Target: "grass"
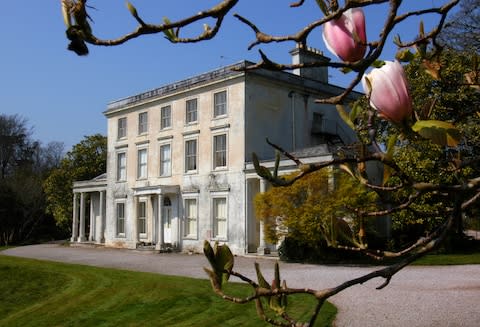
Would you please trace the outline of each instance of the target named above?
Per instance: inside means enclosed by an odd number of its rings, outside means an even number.
[[[38,327],[49,326],[267,326],[256,315],[255,308],[253,303],[243,305],[226,302],[212,292],[209,282],[205,280],[128,271],[58,263],[11,257],[0,255],[0,326],[33,326]],[[289,307],[294,307],[297,316],[304,317],[314,308],[315,303],[312,298],[295,298],[289,303]],[[336,308],[328,302],[322,310],[315,326],[330,326],[336,314]],[[245,285],[232,283],[227,287],[230,293],[247,295],[251,292]]]
[[[431,265],[429,266],[438,265],[457,265],[476,264],[480,264],[480,253],[476,253],[460,254],[433,254],[427,255],[415,261],[412,265]]]

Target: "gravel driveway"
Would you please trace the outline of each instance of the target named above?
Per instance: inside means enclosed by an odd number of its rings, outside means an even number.
[[[335,326],[361,327],[402,326],[414,327],[439,326],[480,326],[480,265],[467,265],[465,266],[418,267],[408,267],[397,274],[386,288],[379,291],[374,288],[384,281],[375,279],[363,285],[357,285],[329,299],[340,309]],[[20,247],[6,250],[0,253],[7,255],[98,266],[200,278],[206,278],[202,267],[209,265],[203,255],[169,254],[153,254],[136,251],[100,248],[67,247],[51,244]],[[281,276],[292,287],[306,287],[318,289],[334,286],[344,281],[366,274],[376,268],[330,266],[281,263]],[[253,263],[257,261],[262,265],[264,276],[273,276],[273,260],[261,258],[235,257],[235,270],[254,277]]]

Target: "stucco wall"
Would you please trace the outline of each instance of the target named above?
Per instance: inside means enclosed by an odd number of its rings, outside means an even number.
[[[185,250],[201,251],[203,239],[212,239],[212,199],[217,196],[226,197],[228,214],[228,236],[226,240],[234,251],[243,253],[245,248],[244,193],[243,169],[245,160],[244,143],[244,82],[241,76],[199,87],[194,87],[186,91],[142,103],[108,114],[108,176],[109,190],[107,196],[107,212],[106,245],[121,247],[134,247],[133,225],[135,212],[134,194],[136,189],[156,186],[175,185],[179,186],[179,193],[169,195],[173,201],[174,213],[173,222],[178,222],[178,230],[174,232],[179,238],[179,246]],[[197,198],[199,216],[197,236],[192,239],[184,238],[183,221],[184,217],[183,198]],[[213,135],[227,134],[227,167],[214,169],[213,164]],[[159,152],[161,144],[170,144],[172,151],[172,170],[169,176],[161,177],[159,173]],[[197,153],[197,170],[193,172],[185,172],[185,141],[189,139],[196,139],[198,144]],[[213,118],[213,94],[220,91],[227,91],[227,115],[219,118]],[[148,152],[148,179],[137,180],[137,152],[139,148],[146,148]],[[124,237],[118,237],[116,231],[115,202],[124,202],[126,214],[126,229]],[[127,180],[123,182],[116,182],[117,152],[125,152],[127,157]],[[197,98],[198,121],[192,124],[185,123],[185,100]],[[172,117],[171,128],[160,130],[160,108],[171,105]],[[138,116],[140,112],[148,112],[148,134],[138,135]],[[127,118],[127,138],[116,139],[118,118]],[[158,195],[154,194],[150,219],[156,219],[155,200]],[[146,241],[155,241],[154,237]]]

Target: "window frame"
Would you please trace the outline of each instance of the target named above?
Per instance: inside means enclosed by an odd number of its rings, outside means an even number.
[[[198,214],[199,204],[198,197],[188,197],[183,199],[184,211],[184,238],[189,239],[197,239],[198,235]],[[186,204],[192,202],[195,209],[195,216],[191,215],[190,211],[190,207]]]
[[[199,150],[198,146],[199,146],[198,138],[189,138],[184,140],[184,173],[188,174],[195,173],[198,171],[199,156]],[[191,143],[189,142],[195,142],[195,153],[193,154],[189,154],[188,152],[189,148],[187,144],[187,143]],[[194,168],[190,170],[190,165],[189,158],[190,160],[193,156],[194,160]]]
[[[212,164],[213,170],[220,170],[227,169],[228,165],[228,133],[225,132],[223,133],[212,134]],[[216,140],[220,137],[224,137],[224,148],[219,150],[218,148],[217,150],[217,144]],[[218,154],[222,155],[223,152],[223,159],[222,161],[223,165],[218,165],[217,162],[217,156]]]
[[[148,178],[148,148],[146,147],[139,147],[141,148],[137,148],[137,170],[136,179],[139,180],[143,180]],[[141,158],[140,153],[146,152],[145,153],[145,162],[141,162]]]
[[[127,117],[121,117],[123,118],[118,118],[117,123],[117,139],[125,139],[127,136]],[[121,123],[122,121],[123,123],[123,124]]]
[[[163,130],[172,128],[172,106],[170,105],[165,105],[160,108],[160,130]],[[165,110],[166,112],[168,108],[168,115],[165,115]],[[168,124],[164,123],[167,122],[168,122]]]
[[[137,204],[137,212],[136,210],[137,218],[137,232],[139,236],[139,238],[147,238],[148,233],[147,214],[148,207],[147,205],[147,201],[145,200],[140,199]],[[141,212],[142,210],[141,209],[143,208],[143,212]]]
[[[126,207],[125,202],[116,202],[115,210],[116,226],[116,237],[125,237],[126,234],[125,229],[125,211],[126,213],[125,208]],[[120,205],[123,209],[123,215],[120,219],[119,211],[120,213],[119,209]],[[123,228],[120,228],[120,221],[122,221],[121,227]]]
[[[140,112],[138,115],[138,135],[143,135],[148,133],[148,111],[143,111],[145,112]],[[142,117],[145,117],[145,119],[142,119]]]
[[[190,98],[192,99],[187,99],[185,102],[185,123],[186,125],[195,124],[198,122],[198,99],[196,98]],[[188,105],[193,104],[194,102],[195,106],[194,110]]]
[[[120,151],[116,152],[116,181],[119,182],[125,182],[127,179],[127,152],[125,151]],[[123,156],[124,161],[124,165],[122,167],[121,165],[122,161],[120,160],[120,156]],[[121,173],[121,172],[123,172],[123,178]]]
[[[168,177],[172,175],[172,144],[170,143],[163,143],[159,145],[159,176],[162,177]],[[166,160],[161,156],[163,155],[162,148],[167,147],[168,145],[169,151],[168,150],[169,156],[168,160]],[[167,161],[168,163],[168,170],[166,173],[164,170],[164,165]]]
[[[211,209],[212,223],[212,231],[213,239],[220,240],[228,240],[228,199],[227,195],[218,195],[213,197],[212,198],[212,205]],[[216,205],[218,200],[223,200],[225,208],[224,209],[224,213],[225,217],[220,218],[217,211],[218,207]],[[224,222],[224,234],[219,233],[220,228],[219,226],[219,222]]]
[[[221,91],[215,92],[213,95],[213,118],[219,118],[224,117],[228,115],[228,97],[226,89]],[[221,94],[224,94],[224,102],[217,103],[217,96],[223,95]],[[223,112],[218,112],[218,108],[223,108]]]

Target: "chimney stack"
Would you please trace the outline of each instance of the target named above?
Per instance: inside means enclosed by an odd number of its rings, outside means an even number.
[[[292,58],[292,64],[302,64],[316,62],[323,62],[328,63],[330,60],[330,58],[324,56],[322,51],[314,48],[308,47],[302,44],[297,43],[296,47],[290,51]],[[328,83],[328,66],[322,66],[320,67],[302,68],[298,68],[293,70],[293,74],[303,77],[315,80],[326,83]]]

